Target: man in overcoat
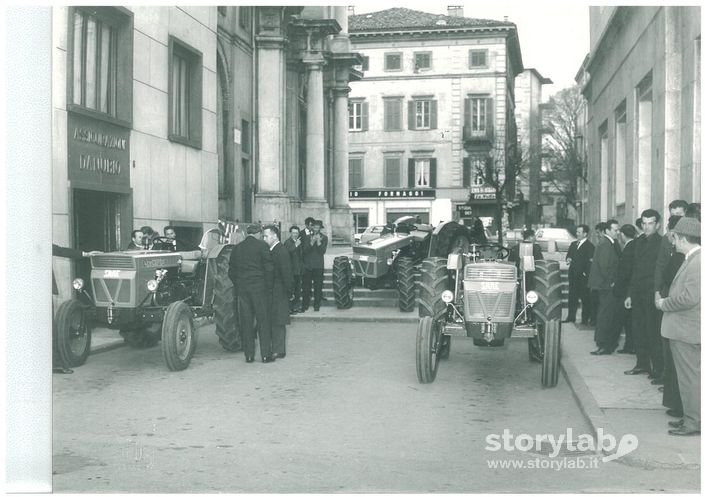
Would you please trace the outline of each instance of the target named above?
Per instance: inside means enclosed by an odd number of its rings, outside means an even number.
[[[278,227],[274,225],[267,225],[264,229],[264,241],[268,244],[272,256],[274,272],[272,290],[270,296],[270,317],[272,340],[272,354],[274,358],[284,358],[286,354],[286,325],[290,324],[289,311],[289,298],[293,291],[294,281],[291,266],[291,259],[288,251],[280,242],[280,233]]]
[[[580,301],[582,305],[582,324],[588,324],[591,313],[591,307],[590,292],[587,284],[590,271],[590,266],[593,256],[595,248],[593,244],[588,240],[589,228],[586,224],[581,224],[576,229],[577,240],[571,243],[567,252],[566,261],[569,266],[568,270],[569,292],[568,314],[566,322],[575,322],[578,303]]]
[[[620,252],[619,246],[616,240],[619,233],[619,223],[615,220],[608,220],[606,224],[605,232],[595,250],[588,280],[588,287],[593,291],[598,292],[598,311],[595,332],[595,340],[598,348],[590,353],[594,355],[612,354],[617,347],[619,338],[619,329],[615,323],[616,305],[613,290]]]
[[[632,328],[632,320],[631,309],[624,308],[624,301],[626,297],[630,283],[633,266],[635,239],[637,235],[637,231],[635,227],[629,223],[620,227],[620,235],[622,242],[622,250],[619,259],[613,292],[616,299],[616,313],[618,326],[618,330],[623,328],[625,332],[625,339],[623,347],[616,352],[623,354],[631,354],[635,353],[635,349]]]
[[[300,230],[298,226],[294,225],[289,230],[290,236],[283,244],[290,256],[293,279],[293,298],[290,302],[290,313],[293,314],[299,312],[301,308],[301,291],[303,268],[303,242],[300,235]]]
[[[685,259],[675,276],[669,290],[668,297],[655,299],[655,306],[664,312],[662,323],[661,332],[664,337],[669,339],[672,354],[677,373],[679,387],[683,408],[683,418],[679,421],[670,422],[669,434],[684,436],[700,434],[700,350],[701,346],[700,315],[701,285],[700,278],[701,226],[697,219],[685,217],[679,220],[672,232],[677,252],[684,254]]]
[[[233,247],[230,258],[229,274],[234,286],[234,291],[239,301],[240,307],[240,319],[246,362],[250,363],[254,361],[255,349],[255,318],[257,323],[262,363],[268,363],[274,361],[272,354],[271,327],[267,302],[267,296],[271,294],[273,281],[273,266],[272,257],[268,246],[260,239],[261,233],[261,225],[249,225],[247,229],[247,237],[241,242]]]
[[[303,302],[302,311],[307,310],[311,301],[311,291],[313,285],[313,303],[314,311],[319,311],[320,305],[322,298],[322,290],[324,266],[324,255],[327,249],[328,241],[328,237],[322,233],[323,223],[319,220],[315,220],[312,225],[312,233],[303,241],[303,260],[304,264],[303,281]]]

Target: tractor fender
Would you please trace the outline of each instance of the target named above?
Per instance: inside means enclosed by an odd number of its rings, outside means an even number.
[[[451,243],[459,236],[464,236],[470,239],[470,234],[467,227],[454,221],[449,221],[440,224],[433,230],[429,247],[428,257],[447,257]]]

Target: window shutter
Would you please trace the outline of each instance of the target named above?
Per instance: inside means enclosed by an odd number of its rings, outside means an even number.
[[[464,117],[463,138],[466,142],[470,138],[471,134],[471,98],[465,98]]]
[[[391,108],[391,101],[389,100],[384,100],[384,130],[386,131],[390,130]]]
[[[431,159],[430,160],[430,187],[432,188],[436,188],[436,171],[437,159],[433,158]]]
[[[415,119],[416,115],[415,110],[415,101],[411,99],[408,103],[408,129],[411,130],[415,130]]]
[[[489,98],[486,101],[486,105],[487,127],[486,125],[487,132],[487,136],[490,140],[493,138],[494,124],[495,117],[493,107],[493,99]]]
[[[415,186],[415,159],[410,158],[409,160],[408,158],[408,187],[410,188],[414,188]]]
[[[463,171],[462,186],[465,187],[469,187],[471,183],[470,182],[470,164],[471,162],[469,157],[465,157],[464,159],[463,157]]]
[[[365,131],[369,129],[368,109],[368,105],[369,105],[367,102],[363,102],[361,105],[362,126],[362,130]]]
[[[392,100],[393,115],[394,117],[392,126],[392,130],[402,130],[402,100]]]
[[[437,101],[433,99],[430,103],[430,114],[431,112],[430,121],[430,128],[433,129],[437,129],[438,125],[437,124]]]

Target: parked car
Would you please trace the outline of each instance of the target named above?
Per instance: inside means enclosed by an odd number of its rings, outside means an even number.
[[[522,240],[523,229],[511,229],[504,232],[503,239],[503,246],[510,249],[516,245]],[[489,241],[493,243],[498,243],[498,237],[496,233],[490,237],[488,237]]]
[[[363,244],[376,239],[382,235],[384,231],[385,225],[373,225],[368,227],[361,233],[357,233],[353,235],[354,243],[357,244]]]
[[[550,246],[552,241],[555,242],[555,252],[567,252],[571,243],[576,240],[576,237],[564,228],[539,228],[536,233],[536,241],[544,252],[552,251]]]

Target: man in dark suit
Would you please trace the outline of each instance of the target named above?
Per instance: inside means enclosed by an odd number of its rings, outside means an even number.
[[[267,225],[264,229],[264,240],[269,246],[273,261],[274,273],[270,305],[270,316],[272,340],[272,354],[274,358],[284,358],[286,354],[286,325],[290,324],[289,311],[289,298],[293,290],[294,281],[291,266],[291,259],[288,251],[280,242],[280,233],[278,227],[274,225]]]
[[[582,224],[577,227],[576,232],[577,240],[571,243],[567,252],[566,261],[569,266],[568,270],[569,290],[568,316],[565,322],[575,322],[578,303],[581,300],[582,308],[581,314],[582,318],[582,324],[587,324],[591,315],[591,308],[590,293],[587,284],[590,267],[595,248],[593,244],[588,240],[589,228],[586,224]]]
[[[293,278],[293,298],[290,303],[290,313],[294,314],[300,311],[301,307],[301,288],[303,269],[303,250],[302,241],[300,237],[300,230],[298,226],[294,225],[289,230],[290,234],[289,238],[284,242],[284,246],[290,255]]]
[[[629,223],[620,227],[620,235],[622,243],[622,249],[617,269],[613,291],[616,299],[616,313],[618,326],[618,330],[624,329],[625,333],[625,341],[622,349],[617,350],[618,353],[635,353],[635,349],[632,332],[632,320],[631,309],[624,308],[624,301],[626,298],[633,268],[634,250],[637,231],[635,227]]]
[[[130,251],[137,250],[144,250],[143,239],[144,235],[141,229],[137,229],[132,231],[132,239],[126,250]]]
[[[314,311],[319,311],[320,305],[322,298],[322,289],[324,265],[324,254],[327,248],[328,240],[327,236],[321,232],[323,225],[322,221],[317,220],[313,222],[311,235],[304,240],[303,247],[303,260],[304,264],[303,281],[303,301],[302,312],[308,309],[311,299],[311,290],[313,285],[313,303]]]
[[[594,355],[604,355],[613,353],[617,347],[619,338],[619,330],[615,322],[616,303],[613,294],[613,290],[620,252],[616,239],[619,233],[619,223],[615,220],[608,220],[606,224],[605,232],[595,250],[588,280],[588,287],[592,290],[598,292],[598,311],[595,332],[595,339],[598,348],[590,353]]]
[[[661,236],[658,232],[661,218],[659,213],[653,209],[647,209],[641,214],[643,235],[635,240],[633,270],[628,292],[624,302],[625,308],[632,309],[632,328],[634,336],[637,360],[635,367],[624,372],[626,375],[649,374],[651,379],[661,377],[663,370],[662,346],[659,326],[660,322],[660,313],[654,304],[654,280],[655,264],[661,244]]]
[[[240,305],[240,319],[246,362],[250,363],[254,361],[255,349],[255,332],[254,319],[256,319],[260,345],[260,350],[263,364],[274,361],[272,354],[271,327],[267,302],[272,290],[273,280],[273,262],[269,247],[260,238],[262,229],[259,225],[249,225],[247,229],[247,237],[241,242],[233,247],[230,258],[229,276],[233,283],[235,294]]]

